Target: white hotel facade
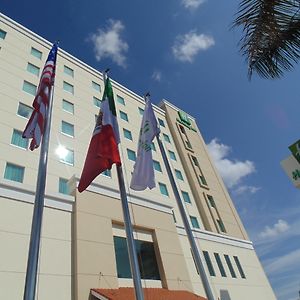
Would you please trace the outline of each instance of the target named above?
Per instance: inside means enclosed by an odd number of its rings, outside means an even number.
[[[75,189],[69,190],[66,182],[78,183],[103,91],[102,74],[61,49],[58,54],[48,165],[44,214],[37,288],[38,300],[66,300],[113,299],[114,291],[122,287],[133,287],[128,260],[116,169],[100,175],[86,191],[81,194]],[[275,296],[232,201],[209,155],[199,129],[194,118],[164,99],[154,110],[160,124],[162,138],[193,232],[207,275],[216,299],[225,300],[274,300]],[[49,42],[4,15],[0,14],[0,233],[0,299],[22,299],[23,294],[39,156],[39,149],[31,152],[26,141],[20,137],[31,112],[31,106],[42,69],[51,46]],[[189,244],[162,158],[156,140],[152,147],[157,187],[150,191],[136,192],[128,188],[134,163],[138,136],[144,105],[143,98],[116,82],[112,80],[116,104],[121,140],[120,150],[134,233],[138,247],[138,254],[144,287],[176,291],[182,290],[205,297],[205,292],[193,260]],[[56,153],[59,146],[64,146],[69,152],[63,160]],[[110,298],[106,295],[111,290]]]

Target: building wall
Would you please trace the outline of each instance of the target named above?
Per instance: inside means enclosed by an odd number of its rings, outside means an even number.
[[[76,271],[75,277],[76,285],[76,299],[87,299],[91,288],[117,288],[120,286],[133,286],[132,280],[126,280],[118,279],[115,259],[115,255],[113,239],[113,224],[123,225],[123,217],[121,203],[119,199],[92,192],[85,192],[80,195],[77,191],[76,196],[75,223]],[[129,206],[132,221],[135,233],[141,231],[146,231],[152,234],[154,243],[157,248],[157,259],[160,271],[161,279],[160,283],[149,280],[143,280],[143,285],[147,287],[162,287],[174,290],[186,290],[193,291],[188,271],[177,232],[170,209],[159,207],[152,208],[145,202],[138,204],[130,203]]]
[[[241,299],[250,300],[254,298],[259,300],[270,299],[276,299],[271,287],[258,259],[251,242],[236,239],[232,239],[211,233],[195,232],[196,242],[202,258],[203,263],[207,273],[214,294],[222,300],[236,300]],[[196,294],[204,295],[203,288],[192,257],[187,237],[183,229],[178,229],[178,233],[188,268],[194,291]],[[202,251],[208,251],[215,272],[215,276],[210,276]],[[214,256],[214,252],[219,254],[227,277],[222,277],[218,265]],[[224,258],[224,254],[229,255],[232,265],[236,275],[236,279],[232,277],[227,264]],[[232,256],[237,256],[241,264],[246,278],[242,278],[235,262]]]
[[[204,224],[205,229],[211,231],[219,233],[221,232],[215,220],[219,218],[223,222],[226,229],[226,234],[239,238],[249,239],[225,186],[210,158],[205,144],[198,127],[193,117],[188,116],[191,123],[190,129],[181,123],[178,113],[181,110],[165,101],[160,105],[166,112],[167,121],[177,148],[183,162],[183,166],[187,175],[197,206]],[[207,182],[207,185],[200,184],[199,175],[197,178],[197,167],[191,162],[191,156],[196,157],[199,163],[200,168]],[[206,195],[213,196],[217,209],[211,209]],[[179,128],[180,124],[185,129],[185,138],[180,132]],[[187,138],[192,148],[186,146],[184,139]]]
[[[1,246],[0,267],[0,299],[22,299],[23,295],[30,237],[31,223],[33,211],[33,195],[28,191],[20,190],[17,199],[11,198],[8,192],[13,187],[7,187],[1,181],[0,186],[0,242]],[[44,210],[44,213],[40,251],[40,261],[38,270],[37,293],[38,298],[48,300],[53,299],[72,300],[72,275],[71,250],[72,244],[71,240],[72,230],[71,223],[72,215],[70,211],[47,206]],[[56,200],[50,199],[46,195],[47,203]]]

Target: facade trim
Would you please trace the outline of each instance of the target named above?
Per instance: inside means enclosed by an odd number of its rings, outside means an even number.
[[[130,203],[162,212],[172,215],[172,212],[173,206],[156,202],[151,200],[148,198],[146,198],[134,195],[127,193],[128,201],[128,203]],[[115,199],[120,200],[120,195],[119,190],[114,188],[92,182],[88,188],[85,190],[92,192],[104,195]],[[76,180],[76,186],[78,186],[79,180],[77,177],[72,180]],[[69,186],[74,186],[71,182]]]
[[[13,183],[2,179],[0,182],[0,196],[5,198],[33,204],[35,199],[35,191],[29,186],[19,183]],[[73,196],[60,194],[61,193],[46,193],[45,196],[45,207],[49,207],[61,210],[72,212],[73,210],[73,206],[75,199]]]
[[[213,232],[208,231],[204,231],[200,229],[192,229],[194,237],[197,239],[201,240],[205,240],[219,243],[228,245],[247,249],[254,250],[253,244],[251,241],[245,240],[240,239],[228,236],[221,235]],[[183,236],[187,236],[184,227],[178,226],[177,224],[177,232],[178,234]]]

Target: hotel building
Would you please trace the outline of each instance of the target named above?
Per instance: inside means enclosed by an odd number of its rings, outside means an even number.
[[[45,197],[45,203],[37,286],[37,299],[52,300],[133,299],[132,285],[117,175],[115,167],[98,176],[86,191],[80,194],[76,189],[81,172],[101,101],[103,90],[102,75],[96,70],[59,48],[55,85]],[[209,155],[196,120],[190,115],[166,100],[153,107],[161,129],[161,136],[194,236],[210,284],[216,300],[272,300],[276,298],[232,201]],[[32,152],[28,148],[28,141],[20,137],[32,111],[31,107],[41,72],[51,46],[46,40],[0,13],[0,95],[1,99],[0,118],[0,284],[0,299],[22,299],[23,295],[40,148]],[[156,184],[155,189],[137,192],[130,189],[129,185],[136,155],[139,130],[144,108],[143,98],[120,84],[112,80],[121,139],[120,150],[130,211],[142,280],[146,300],[155,299],[205,299],[205,292],[195,264],[187,237],[157,142],[152,144]],[[62,156],[58,150],[64,149],[66,155]]]

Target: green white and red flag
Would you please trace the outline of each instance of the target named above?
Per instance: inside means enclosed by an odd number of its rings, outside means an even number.
[[[106,170],[111,169],[114,163],[120,166],[121,162],[118,147],[120,140],[115,105],[112,87],[109,77],[107,77],[101,106],[92,138],[90,143],[81,177],[79,182],[78,191],[81,192],[85,190],[98,175]]]

